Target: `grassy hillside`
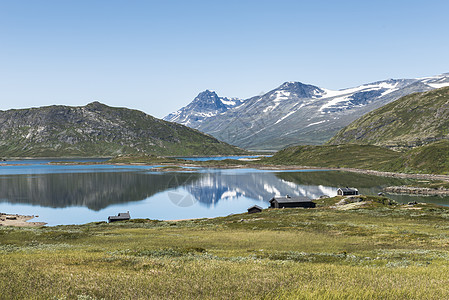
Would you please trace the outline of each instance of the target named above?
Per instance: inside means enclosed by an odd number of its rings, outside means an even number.
[[[116,156],[122,154],[192,155],[226,155],[246,153],[246,151],[222,142],[210,136],[184,126],[155,118],[139,111],[125,108],[110,107],[98,102],[94,102],[82,107],[55,106],[27,109],[0,111],[0,157],[81,157]]]
[[[348,143],[367,144],[392,147],[413,147],[418,146],[441,139],[449,139],[449,87],[438,89],[423,93],[417,93],[406,96],[371,112],[358,119],[343,129],[334,137],[327,144],[344,144]]]
[[[355,144],[341,145],[307,146],[298,146],[290,147],[278,152],[272,157],[261,160],[261,162],[266,164],[289,165],[311,166],[318,167],[340,167],[364,169],[408,173],[439,174],[449,174],[449,141],[439,141],[424,146],[418,147],[406,152],[398,152],[382,147],[370,145],[359,145]]]
[[[447,295],[449,259],[449,230],[447,225],[449,209],[424,204],[412,206],[394,204],[386,198],[362,197],[362,202],[331,208],[340,198],[320,200],[316,209],[298,209],[266,210],[259,214],[242,214],[222,218],[172,222],[141,220],[111,224],[101,223],[76,226],[62,226],[43,228],[12,228],[0,227],[0,285],[2,299],[396,299],[444,299]]]
[[[431,144],[415,148],[402,154],[400,158],[393,161],[387,169],[394,171],[399,171],[409,173],[441,174],[449,174],[449,141],[439,141]]]
[[[335,145],[313,146],[295,146],[287,148],[278,152],[272,157],[263,159],[262,162],[270,164],[295,165],[323,167],[343,167],[367,169],[380,169],[386,167],[392,161],[401,157],[400,153],[385,148],[368,145],[356,145],[351,144],[347,145]]]

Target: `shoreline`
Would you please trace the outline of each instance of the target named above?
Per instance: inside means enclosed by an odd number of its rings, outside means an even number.
[[[46,225],[48,223],[42,222],[28,222],[28,221],[38,217],[38,216],[31,215],[33,216],[27,216],[23,215],[15,214],[0,213],[0,226],[5,226],[5,227],[9,226],[18,227],[38,227]]]
[[[433,174],[405,173],[372,170],[342,167],[337,168],[333,167],[302,166],[300,165],[279,165],[257,164],[257,162],[251,158],[250,160],[236,160],[237,164],[221,164],[217,161],[214,160],[201,162],[197,161],[163,162],[165,161],[143,162],[121,162],[109,163],[106,161],[97,163],[89,162],[66,162],[62,161],[45,163],[49,165],[75,165],[98,164],[124,166],[158,166],[157,171],[175,171],[170,167],[179,168],[200,168],[237,169],[247,168],[265,170],[307,170],[314,169],[319,170],[344,171],[378,176],[402,178],[438,180],[449,182],[449,175]],[[15,164],[1,163],[0,161],[0,166],[17,166],[28,165],[26,164]],[[24,158],[27,159],[37,159],[35,158]],[[237,163],[242,161],[242,164]]]
[[[253,165],[249,164],[241,165],[208,165],[182,163],[178,164],[169,163],[167,164],[159,164],[161,165],[179,167],[186,167],[184,168],[192,167],[209,168],[230,169],[234,168],[238,169],[245,168],[249,168],[263,170],[280,170],[278,171],[287,170],[309,170],[314,169],[319,170],[342,171],[386,177],[404,178],[415,179],[419,179],[440,180],[449,182],[449,175],[431,174],[405,173],[392,172],[382,171],[363,169],[349,168],[321,167],[307,166],[289,165],[259,165],[255,164]],[[133,165],[132,163],[126,164],[121,163],[120,165]],[[152,166],[149,163],[148,166]]]

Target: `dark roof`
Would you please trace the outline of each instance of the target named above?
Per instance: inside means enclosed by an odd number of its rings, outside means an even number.
[[[248,210],[253,208],[257,208],[261,210],[263,210],[263,208],[257,205],[255,205],[253,206],[248,208]]]
[[[313,200],[309,198],[301,196],[294,197],[286,196],[282,197],[276,196],[278,197],[274,197],[268,202],[273,202],[271,201],[275,200],[279,203],[289,203],[306,202],[310,202]]]
[[[108,220],[126,220],[130,219],[130,215],[129,212],[125,212],[127,213],[120,213],[116,216],[110,216],[109,215]]]
[[[339,190],[342,190],[344,192],[354,192],[359,190],[355,188],[351,188],[345,187],[347,188],[339,188]]]
[[[130,218],[130,216],[129,212],[125,213],[120,213],[119,212],[118,217],[129,218]]]

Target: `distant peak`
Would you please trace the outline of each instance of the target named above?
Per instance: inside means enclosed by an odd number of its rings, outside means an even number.
[[[291,82],[286,82],[281,85],[277,90],[279,90],[292,93],[301,98],[313,98],[320,97],[320,94],[324,92],[325,91],[319,88],[319,87],[307,84],[305,84],[301,82],[289,81]]]
[[[105,105],[101,103],[102,102],[96,101],[94,101],[86,105]]]
[[[211,90],[208,89],[204,91],[199,93],[198,96],[217,96],[216,92],[212,90]]]
[[[282,88],[290,88],[294,87],[302,86],[306,85],[300,82],[290,81],[287,82],[285,82],[279,87]]]
[[[106,107],[106,105],[98,101],[94,101],[86,105],[86,107],[91,108],[92,108],[96,109]]]

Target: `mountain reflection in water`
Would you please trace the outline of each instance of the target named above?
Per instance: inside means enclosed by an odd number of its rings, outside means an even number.
[[[142,172],[94,172],[92,173],[68,173],[50,174],[18,175],[0,176],[0,201],[5,201],[11,203],[21,203],[58,208],[77,206],[85,206],[92,210],[100,210],[112,204],[143,200],[155,194],[196,180],[201,174],[192,174],[180,173],[176,174],[176,180],[172,180],[174,175],[164,173],[156,174],[146,174]]]
[[[312,198],[317,198],[323,195],[336,195],[337,188],[333,187],[318,185],[306,185],[298,184],[279,178],[276,173],[266,172],[258,172],[239,174],[232,174],[217,172],[204,174],[196,180],[185,184],[185,188],[196,200],[205,205],[210,206],[224,200],[235,199],[241,197],[245,197],[267,202],[275,195],[306,196]]]
[[[204,173],[188,172],[127,172],[105,172],[17,175],[0,176],[0,199],[9,203],[20,203],[59,208],[75,206],[85,206],[92,210],[100,210],[110,205],[142,200],[150,197],[158,193],[182,187],[201,204],[208,207],[216,204],[220,201],[244,197],[267,202],[274,195],[306,196],[316,198],[325,194],[329,195],[336,194],[336,188],[319,185],[299,185],[277,177],[275,173],[265,172],[253,172],[238,174],[217,171]]]
[[[0,171],[0,212],[27,214],[38,214],[51,225],[68,224],[77,224],[108,219],[107,215],[112,215],[122,211],[130,211],[132,218],[179,219],[213,217],[245,212],[247,208],[255,204],[268,208],[268,201],[275,195],[307,196],[313,199],[323,195],[334,196],[339,186],[357,187],[362,194],[375,195],[387,186],[409,184],[414,180],[383,177],[343,172],[318,170],[290,171],[269,171],[233,169],[226,170],[208,169],[200,169],[194,172],[153,172],[149,166],[124,167],[110,166],[60,166],[42,165],[40,166],[1,166]],[[396,200],[402,202],[414,201],[435,203],[448,205],[449,197],[416,197],[405,195],[387,195]]]

